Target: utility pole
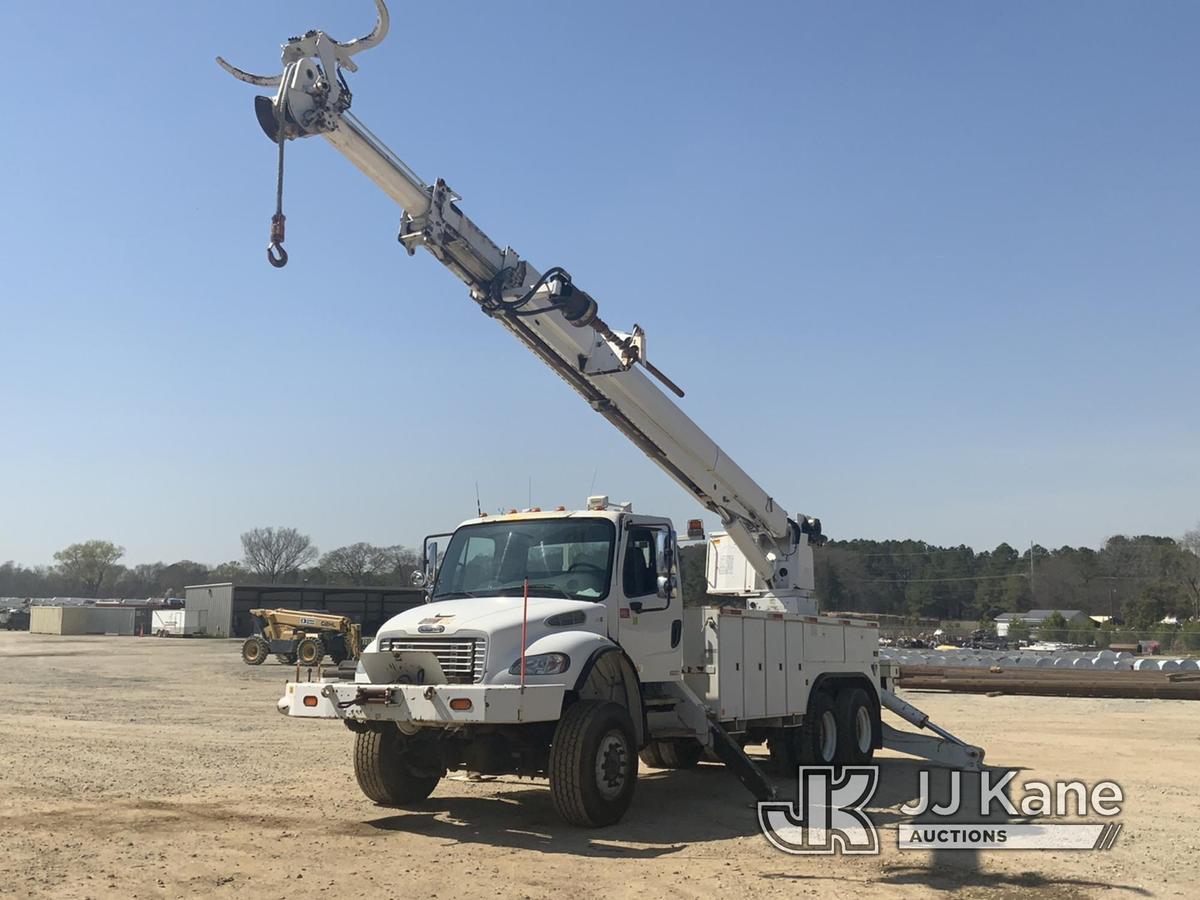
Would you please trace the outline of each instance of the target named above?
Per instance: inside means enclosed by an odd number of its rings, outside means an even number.
[[[1034,597],[1034,543],[1031,539],[1030,544],[1029,565],[1030,563],[1029,580],[1031,598],[1031,602]]]

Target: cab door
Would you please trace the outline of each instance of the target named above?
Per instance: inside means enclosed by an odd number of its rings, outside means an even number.
[[[677,556],[673,528],[666,520],[634,520],[627,523],[622,531],[620,552],[614,586],[618,595],[617,624],[617,639],[634,664],[643,682],[672,681],[681,679],[682,598],[678,586]]]

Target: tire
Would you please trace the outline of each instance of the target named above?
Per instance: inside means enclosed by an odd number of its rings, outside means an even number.
[[[243,660],[246,664],[255,666],[260,665],[264,662],[269,654],[270,648],[269,644],[262,636],[254,635],[249,638],[243,643],[241,652]]]
[[[417,774],[406,761],[406,738],[398,729],[389,726],[381,730],[371,729],[357,733],[355,737],[354,766],[357,782],[363,794],[378,805],[393,807],[401,807],[418,803],[428,797],[441,779],[441,775]]]
[[[798,739],[800,729],[796,728],[781,729],[768,738],[768,746],[772,765],[778,773],[794,777],[800,764]]]
[[[839,747],[842,742],[840,724],[835,703],[832,697],[824,691],[818,690],[812,693],[809,703],[809,709],[800,728],[795,730],[797,764],[805,766],[836,766],[839,762]]]
[[[840,730],[839,762],[848,765],[867,765],[872,761],[875,748],[875,710],[868,693],[862,688],[844,688],[838,695],[836,703]]]
[[[625,708],[611,701],[584,700],[577,702],[566,710],[557,724],[550,751],[548,772],[553,803],[559,814],[570,824],[582,827],[596,827],[613,824],[621,818],[631,803],[637,779],[638,757],[633,724]]]
[[[291,653],[286,653],[276,654],[276,658],[278,662],[284,665],[294,665],[297,660],[297,655],[293,652]]]
[[[704,747],[694,740],[684,739],[673,739],[661,741],[653,741],[640,751],[639,755],[641,762],[650,767],[664,769],[687,769],[694,768],[704,755]]]
[[[319,664],[325,656],[325,646],[319,637],[305,637],[299,641],[296,647],[296,656],[299,663],[303,666],[314,666]]]

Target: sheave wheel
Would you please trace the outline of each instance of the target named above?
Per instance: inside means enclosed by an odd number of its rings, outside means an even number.
[[[325,657],[325,648],[320,638],[314,637],[305,637],[296,646],[296,657],[302,666],[315,666]]]
[[[625,708],[613,702],[586,700],[576,703],[567,709],[557,724],[550,751],[549,776],[552,799],[556,810],[570,824],[587,827],[609,825],[619,820],[631,803],[637,778],[638,756],[633,725]]]
[[[270,647],[267,641],[259,635],[253,635],[243,643],[241,652],[244,662],[249,665],[261,665],[269,654]]]

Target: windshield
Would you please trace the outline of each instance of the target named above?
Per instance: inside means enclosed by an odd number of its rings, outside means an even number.
[[[594,518],[564,519],[507,520],[460,527],[452,537],[439,567],[433,599],[521,594],[525,578],[529,581],[531,594],[595,601],[607,596],[612,563],[615,529],[610,520]]]

